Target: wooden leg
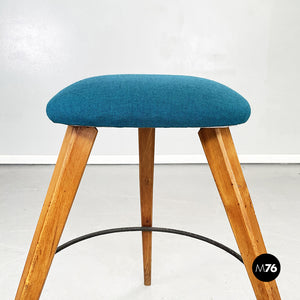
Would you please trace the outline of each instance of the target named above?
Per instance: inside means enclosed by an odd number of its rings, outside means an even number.
[[[44,284],[66,221],[70,210],[89,156],[92,147],[97,133],[97,129],[90,127],[77,127],[69,126],[67,129],[57,162],[52,177],[40,216],[31,245],[15,299],[18,300],[38,300]]]
[[[280,295],[275,280],[268,282],[263,282],[257,279],[252,272],[252,263],[257,256],[266,252],[266,250],[248,190],[231,136],[229,128],[203,128],[198,133],[201,141],[210,167],[220,195],[222,199],[223,203],[240,251],[250,280],[257,299],[262,300],[269,299],[280,300]]]
[[[155,128],[139,128],[139,167],[140,189],[141,217],[142,226],[146,226],[151,227],[152,225],[153,187],[154,159],[155,132]],[[151,259],[152,237],[152,232],[142,232],[143,248],[144,281],[144,285],[151,285]]]

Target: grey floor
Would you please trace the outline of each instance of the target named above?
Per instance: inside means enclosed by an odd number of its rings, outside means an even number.
[[[239,261],[217,248],[199,241],[180,236],[161,233],[153,233],[153,264],[152,287],[143,286],[141,243],[141,232],[131,232],[99,237],[77,244],[56,255],[40,299],[71,299],[198,299],[255,299],[243,265]],[[281,263],[282,269],[277,281],[283,299],[300,299],[299,289],[300,279],[300,186],[300,165],[245,165],[243,169],[261,227],[268,251],[278,257]],[[155,167],[154,226],[163,226],[186,230],[201,234],[217,240],[238,251],[220,199],[207,165],[159,165]],[[34,230],[51,175],[54,166],[0,166],[0,300],[13,300]],[[140,223],[139,209],[138,166],[118,166],[88,166],[84,175],[61,240],[63,242],[80,235],[102,229],[123,226],[134,226]]]

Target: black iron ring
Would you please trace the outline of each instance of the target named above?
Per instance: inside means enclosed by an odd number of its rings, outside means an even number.
[[[66,248],[72,245],[87,239],[102,235],[121,232],[138,231],[149,231],[162,232],[176,234],[186,236],[200,240],[201,240],[217,247],[225,251],[233,256],[243,263],[243,259],[242,259],[241,255],[236,252],[228,247],[216,241],[198,234],[193,233],[185,231],[175,229],[156,227],[124,227],[120,228],[116,228],[103,230],[94,232],[78,237],[67,242],[57,247],[56,253],[57,253]]]

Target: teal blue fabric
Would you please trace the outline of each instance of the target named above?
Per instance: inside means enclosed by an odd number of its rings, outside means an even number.
[[[50,100],[47,106],[47,115],[53,122],[74,125],[100,127],[218,127],[234,125],[246,122],[250,115],[250,107],[247,101],[235,91],[215,81],[197,77],[176,75],[107,75],[88,78],[75,83],[62,90]]]

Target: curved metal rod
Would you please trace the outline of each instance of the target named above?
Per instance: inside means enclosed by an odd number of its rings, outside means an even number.
[[[114,233],[122,232],[137,231],[152,231],[169,233],[187,236],[193,238],[204,241],[217,247],[225,251],[233,256],[243,263],[241,255],[236,252],[228,247],[216,241],[206,237],[193,233],[185,231],[174,229],[169,228],[153,227],[123,227],[121,228],[117,228],[102,230],[87,234],[71,240],[61,245],[57,248],[56,253],[57,253],[66,248],[81,241],[94,237],[107,234]]]
[[[72,245],[87,239],[102,235],[113,233],[123,232],[136,231],[149,231],[162,232],[176,234],[186,236],[200,240],[201,240],[217,247],[225,251],[233,256],[243,263],[243,259],[242,259],[241,255],[236,252],[228,247],[216,241],[198,234],[180,230],[168,228],[154,227],[123,227],[121,228],[116,228],[103,230],[94,232],[78,237],[67,242],[61,245],[57,248],[56,253],[57,253],[66,248]]]

